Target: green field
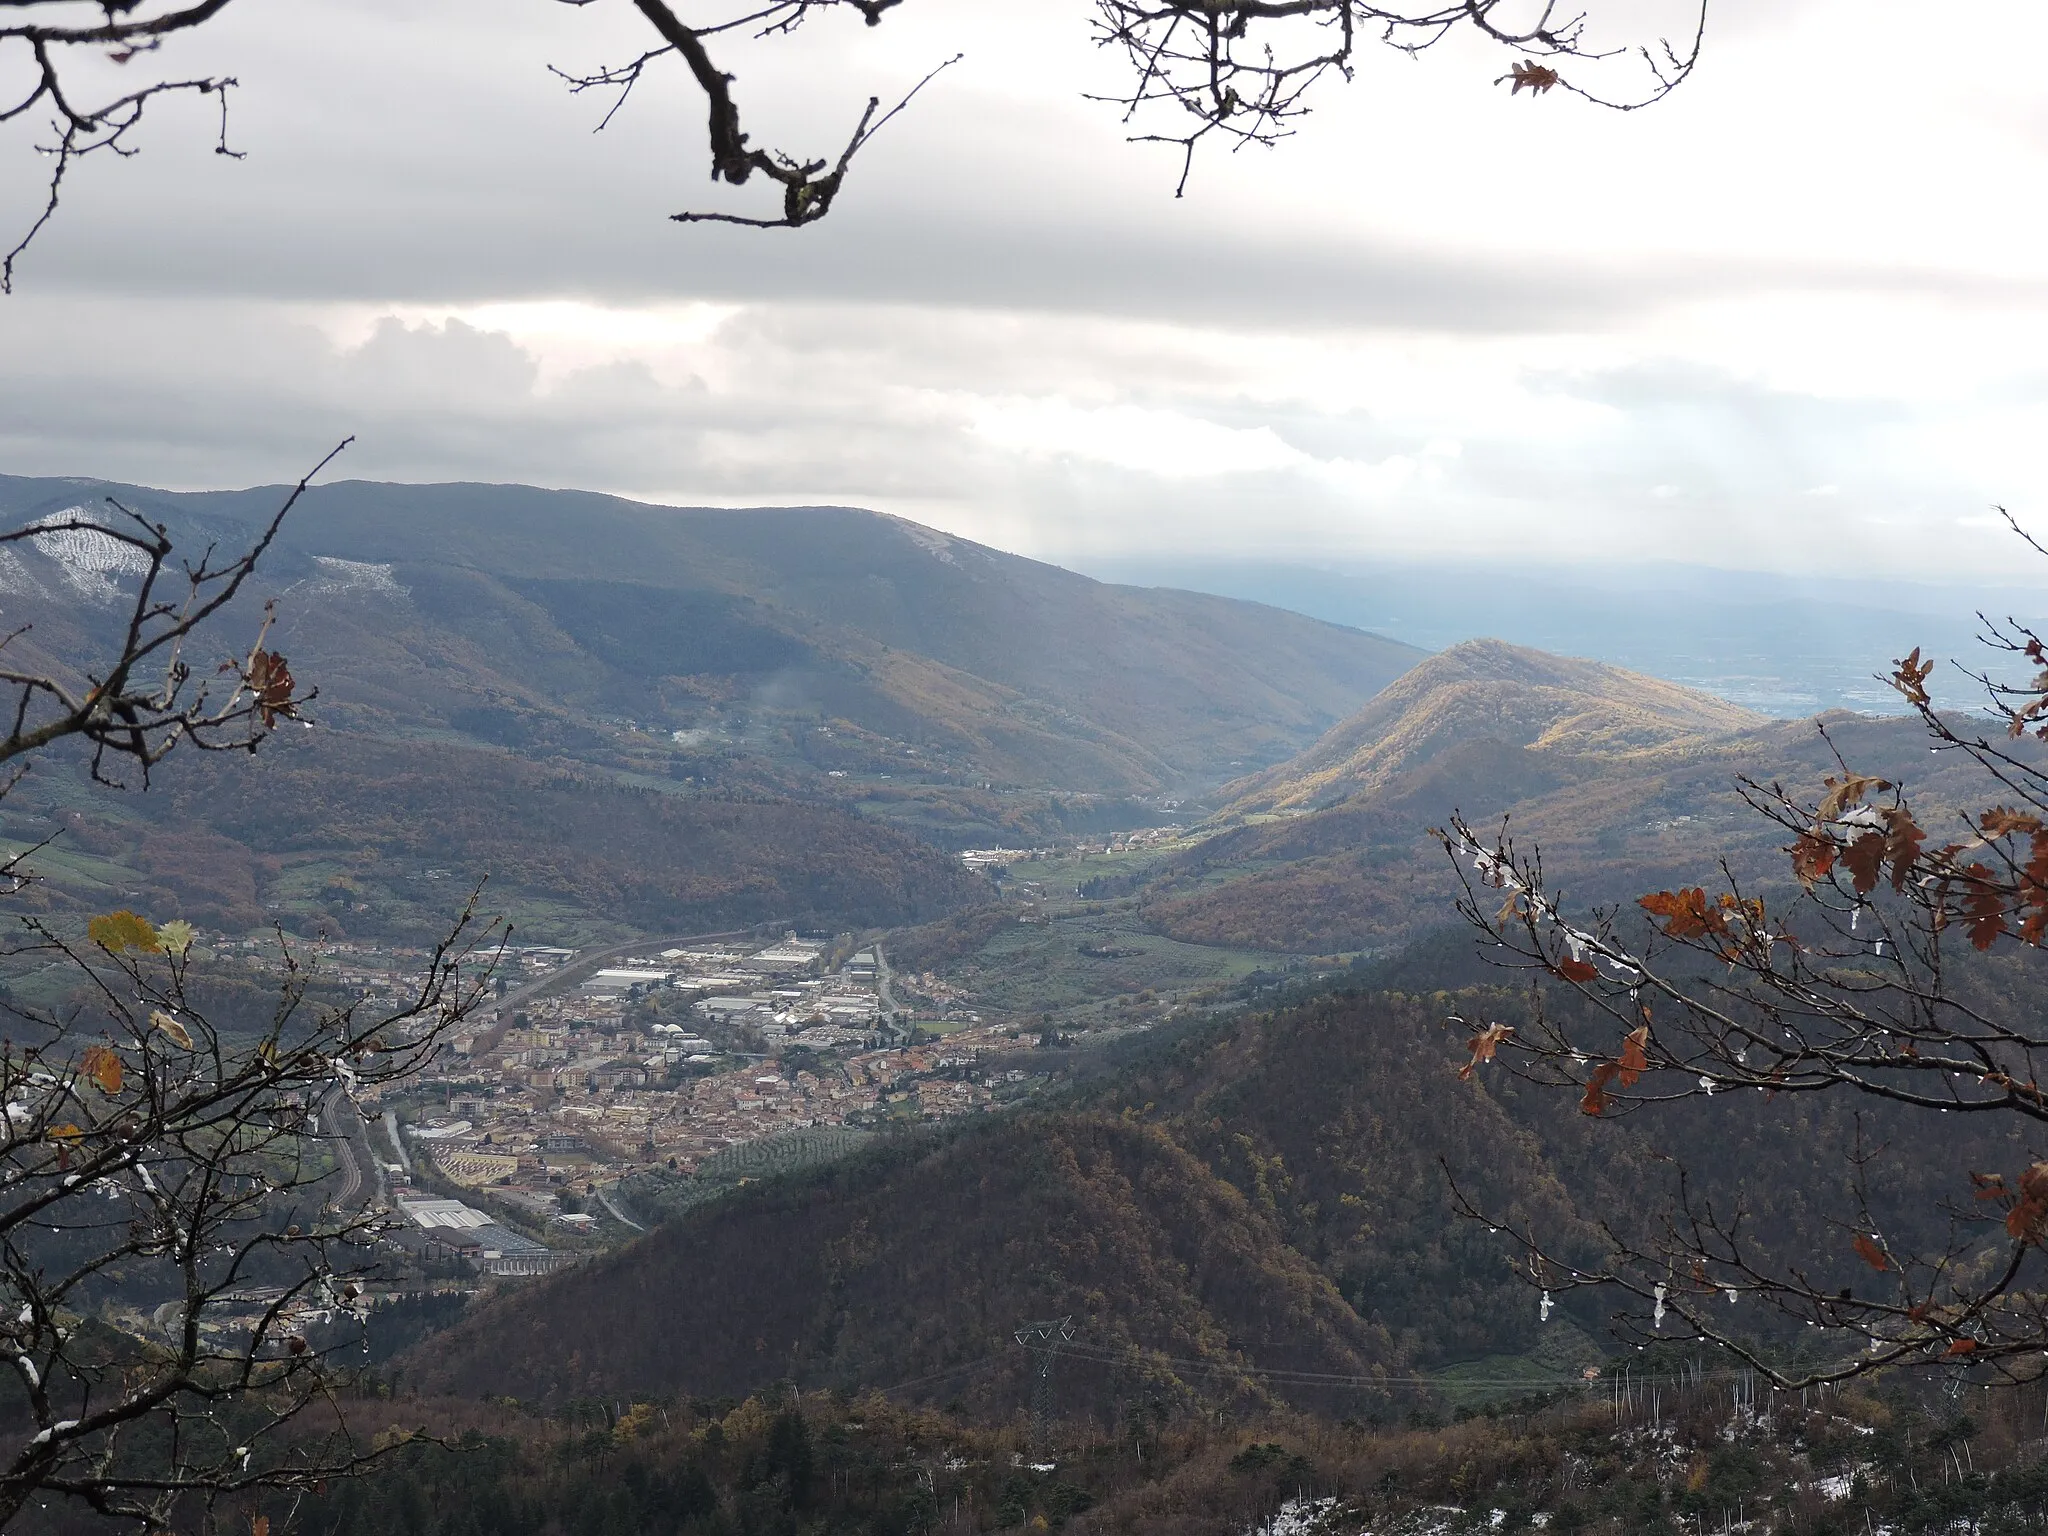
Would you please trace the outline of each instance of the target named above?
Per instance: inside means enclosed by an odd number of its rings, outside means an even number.
[[[1082,903],[1051,910],[1045,923],[1006,923],[979,950],[945,967],[944,980],[967,991],[974,1007],[989,1014],[1028,1018],[1050,1013],[1063,1027],[1085,1027],[1108,1022],[1113,1001],[1142,999],[1148,1011],[1160,1011],[1190,993],[1236,981],[1255,970],[1278,968],[1296,958],[1256,951],[1205,947],[1179,942],[1144,930],[1130,903]]]

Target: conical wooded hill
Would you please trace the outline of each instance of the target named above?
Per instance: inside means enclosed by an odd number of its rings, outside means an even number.
[[[1666,886],[1717,882],[1724,862],[1747,887],[1775,891],[1790,884],[1782,830],[1744,801],[1744,779],[1816,797],[1839,761],[1913,787],[1925,814],[1952,812],[1981,788],[1954,755],[1930,756],[1920,723],[1833,712],[1816,720],[1772,721],[1718,699],[1621,669],[1479,640],[1430,657],[1293,760],[1233,785],[1233,805],[1211,825],[1216,834],[1151,872],[1139,895],[1153,928],[1183,940],[1315,953],[1387,947],[1452,920],[1457,877],[1433,831],[1457,813],[1489,832],[1505,822],[1522,847],[1540,847],[1548,874],[1580,905],[1620,904]]]
[[[1593,756],[1608,760],[1759,726],[1765,717],[1711,695],[1599,662],[1561,657],[1491,639],[1466,641],[1419,663],[1300,755],[1230,786],[1227,816],[1322,809],[1356,797],[1375,795],[1453,746],[1479,740],[1566,756]]]

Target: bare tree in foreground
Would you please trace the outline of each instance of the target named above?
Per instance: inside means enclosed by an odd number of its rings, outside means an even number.
[[[1545,0],[1432,0],[1404,6],[1353,0],[1095,0],[1094,37],[1128,64],[1128,86],[1111,98],[1137,141],[1171,144],[1183,152],[1176,193],[1185,190],[1196,147],[1211,140],[1237,147],[1274,144],[1311,110],[1313,89],[1331,78],[1350,79],[1360,47],[1376,43],[1413,55],[1464,31],[1498,45],[1507,67],[1495,82],[1537,96],[1556,90],[1626,111],[1660,100],[1688,77],[1700,59],[1707,0],[1673,0],[1685,23],[1677,37],[1603,39],[1595,16]],[[0,94],[0,124],[29,124],[50,164],[45,198],[23,235],[0,260],[0,292],[10,291],[16,261],[56,213],[68,174],[84,159],[131,156],[146,108],[161,97],[197,96],[218,104],[215,153],[239,159],[228,138],[228,104],[236,79],[218,75],[149,77],[145,57],[170,39],[200,30],[226,10],[229,0],[0,0]],[[738,187],[759,177],[779,188],[779,207],[761,212],[683,212],[675,220],[795,228],[818,221],[834,206],[855,155],[949,62],[941,63],[887,112],[870,96],[842,146],[822,156],[757,145],[744,126],[736,77],[724,64],[738,44],[774,42],[824,13],[855,15],[876,27],[904,0],[764,0],[694,16],[674,0],[630,0],[652,33],[649,48],[620,63],[560,74],[572,90],[610,95],[601,129],[652,71],[679,72],[704,103],[711,178]],[[80,84],[78,63],[90,56],[113,59],[142,77],[112,91]],[[1605,0],[1605,9],[1627,14],[1619,0]]]
[[[1724,867],[1717,882],[1643,895],[1636,911],[1568,912],[1546,882],[1539,855],[1455,818],[1441,837],[1464,879],[1459,911],[1503,953],[1576,989],[1580,1006],[1538,1009],[1524,1026],[1468,1019],[1469,1078],[1492,1063],[1530,1082],[1574,1093],[1586,1116],[1617,1117],[1683,1101],[1713,1099],[1730,1116],[1752,1095],[1846,1094],[1881,1105],[1893,1126],[1913,1113],[1999,1119],[2040,1150],[2048,1124],[2048,1005],[2002,996],[1983,974],[2002,957],[2031,959],[2048,935],[2048,771],[2032,744],[2048,739],[2048,644],[2023,625],[1985,621],[1989,646],[2028,665],[2032,677],[2012,685],[1972,672],[2004,734],[1992,736],[1972,717],[1938,712],[1926,686],[1935,665],[1914,649],[1888,678],[1919,719],[1935,752],[1962,754],[1980,774],[1979,798],[1944,825],[1923,825],[1904,788],[1844,764],[1811,794],[1745,779],[1743,798],[1787,836],[1785,899],[1744,889]],[[1723,1346],[1787,1386],[1936,1361],[2032,1380],[2048,1345],[2048,1160],[2001,1168],[1953,1168],[1953,1200],[1934,1215],[1947,1240],[1915,1250],[1873,1213],[1872,1147],[1851,1152],[1851,1205],[1835,1214],[1830,1248],[1789,1260],[1765,1256],[1778,1234],[1757,1233],[1738,1196],[1708,1194],[1680,1168],[1672,1203],[1645,1231],[1604,1226],[1604,1252],[1592,1258],[1453,1192],[1462,1213],[1507,1231],[1530,1278],[1548,1293],[1592,1288],[1621,1294],[1636,1338],[1691,1337]],[[1767,1316],[1828,1331],[1826,1359],[1795,1366],[1741,1304],[1762,1302]],[[1928,1149],[1944,1139],[1923,1120]]]
[[[479,922],[466,910],[399,1007],[383,1012],[323,1000],[311,972],[286,947],[280,989],[266,1019],[229,1024],[208,1016],[191,927],[118,910],[91,919],[81,939],[27,913],[7,953],[67,967],[77,992],[56,1009],[7,1001],[0,1080],[0,1528],[33,1501],[63,1496],[154,1529],[186,1528],[214,1502],[262,1490],[299,1489],[359,1470],[378,1450],[351,1439],[336,1394],[347,1375],[307,1325],[359,1312],[380,1222],[346,1137],[361,1094],[412,1072],[487,994],[488,975],[463,966],[479,949]],[[284,658],[256,643],[210,670],[190,660],[200,624],[223,616],[305,486],[303,480],[247,551],[223,561],[211,551],[178,568],[167,530],[115,505],[105,517],[74,511],[0,536],[0,544],[103,539],[141,570],[109,655],[80,676],[13,663],[0,677],[16,698],[0,756],[19,773],[34,754],[68,741],[84,744],[95,779],[141,781],[173,750],[255,750],[279,719],[298,719],[302,704]],[[0,865],[7,895],[17,896],[35,879],[21,854]]]

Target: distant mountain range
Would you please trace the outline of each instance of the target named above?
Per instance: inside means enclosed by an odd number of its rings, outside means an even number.
[[[744,1394],[776,1383],[890,1388],[1002,1418],[1028,1400],[1031,1366],[1011,1335],[1023,1320],[1071,1315],[1090,1352],[1060,1379],[1065,1407],[1107,1413],[1147,1402],[1385,1412],[1403,1402],[1379,1378],[1462,1360],[1559,1371],[1588,1354],[1599,1317],[1567,1308],[1551,1332],[1483,1227],[1450,1218],[1444,1168],[1572,1250],[1598,1223],[1649,1212],[1670,1151],[1712,1151],[1706,1176],[1754,1207],[1760,1243],[1807,1241],[1845,1208],[1821,1166],[1857,1129],[1825,1099],[1750,1097],[1711,1133],[1685,1109],[1599,1123],[1499,1072],[1462,1084],[1440,989],[1471,978],[1470,952],[1410,945],[1446,924],[1455,880],[1427,830],[1458,810],[1482,825],[1507,815],[1576,903],[1615,902],[1726,866],[1765,890],[1786,881],[1780,834],[1741,803],[1739,773],[1811,787],[1843,758],[1919,786],[1928,825],[1968,790],[1910,722],[1838,713],[1795,723],[1637,672],[1479,639],[1431,655],[1381,636],[1239,600],[1107,585],[886,517],[844,509],[680,510],[519,487],[334,485],[312,494],[220,644],[244,642],[265,599],[280,601],[279,644],[320,692],[320,730],[287,732],[254,759],[175,761],[150,795],[107,796],[53,763],[0,805],[0,830],[15,845],[64,827],[35,900],[248,927],[273,917],[343,932],[416,933],[475,875],[537,935],[617,928],[682,931],[781,917],[836,928],[952,920],[975,943],[994,891],[951,854],[964,841],[1199,814],[1205,836],[1134,880],[1137,910],[1155,931],[1195,943],[1303,953],[1381,952],[1350,993],[1158,1033],[1029,1111],[887,1140],[838,1164],[733,1190],[594,1264],[497,1299],[403,1360],[412,1386],[541,1402]],[[130,574],[87,541],[52,541],[0,559],[0,612],[58,665],[86,656]],[[0,514],[19,522],[117,493],[191,543],[245,541],[275,490],[184,496],[77,481],[0,480]],[[1908,1142],[1871,1180],[1886,1223],[1940,1208],[1938,1181],[2004,1156],[1955,1116],[1943,1157]],[[1468,989],[1455,1003],[1512,1022],[1525,995]]]
[[[47,771],[5,803],[0,833],[26,845],[61,815],[71,830],[43,864],[47,898],[84,905],[133,900],[234,928],[282,915],[344,932],[400,932],[426,922],[447,891],[420,884],[424,867],[494,878],[494,896],[563,938],[621,924],[675,928],[784,917],[853,926],[927,920],[986,892],[936,850],[1172,818],[1182,798],[1295,753],[1421,658],[1412,646],[1256,604],[1190,593],[1112,586],[878,514],[846,509],[686,510],[514,486],[345,484],[315,487],[296,509],[246,597],[207,641],[222,654],[247,646],[267,600],[278,604],[272,642],[317,692],[318,733],[278,741],[257,765],[173,759],[156,794],[120,799]],[[93,656],[134,574],[111,545],[74,534],[11,545],[0,559],[0,614],[29,628],[11,654],[64,667]],[[170,528],[181,550],[240,549],[283,500],[278,488],[184,495],[94,481],[0,478],[0,517],[14,525],[115,499]]]
[[[281,598],[279,641],[320,685],[334,723],[383,732],[432,730],[484,744],[575,752],[632,728],[697,755],[742,749],[798,763],[1109,795],[1194,792],[1296,752],[1423,656],[1421,649],[1267,606],[1183,591],[1113,586],[884,515],[844,508],[670,509],[591,494],[484,485],[406,486],[343,481],[309,491],[266,562],[262,595]],[[169,525],[182,543],[241,541],[282,499],[277,488],[190,495],[90,482],[0,478],[0,516],[17,523],[112,496]],[[0,603],[33,614],[44,599],[70,604],[105,594],[105,572],[83,572],[92,555],[21,547],[0,573]]]

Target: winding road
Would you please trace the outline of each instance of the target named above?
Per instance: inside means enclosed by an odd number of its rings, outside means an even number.
[[[646,1228],[626,1214],[613,1199],[608,1189],[600,1188],[596,1191],[596,1197],[609,1213],[619,1222],[637,1232],[645,1232]]]

